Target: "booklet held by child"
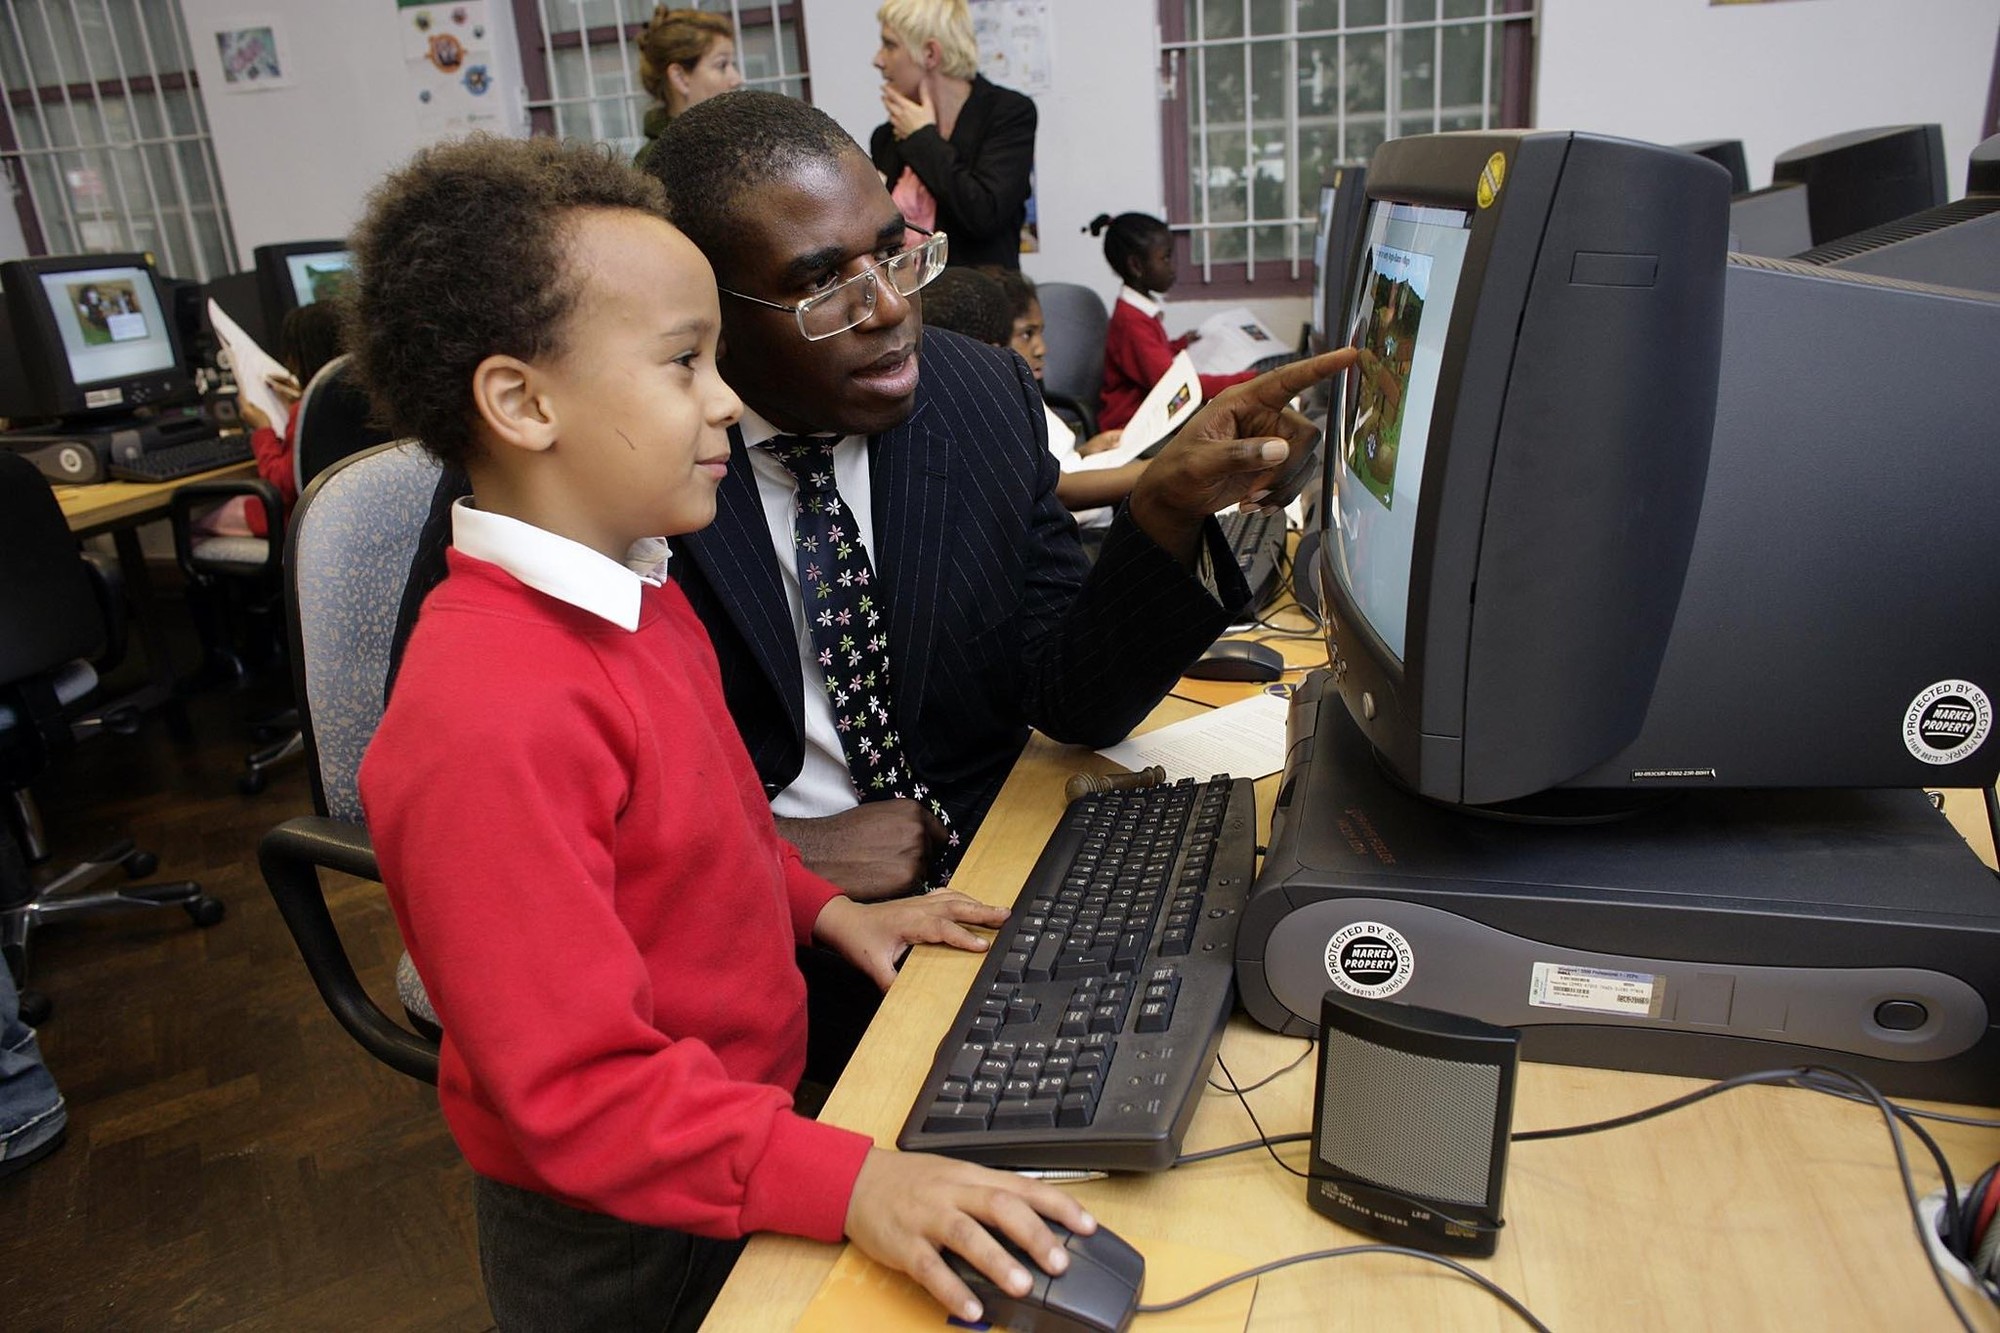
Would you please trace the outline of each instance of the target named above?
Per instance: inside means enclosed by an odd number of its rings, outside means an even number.
[[[256,406],[263,412],[274,430],[284,431],[290,407],[269,385],[271,377],[288,378],[286,368],[272,357],[211,299],[207,304],[211,326],[228,357],[241,402]]]
[[[1155,384],[1125,427],[1116,447],[1080,458],[1074,466],[1079,471],[1112,468],[1134,461],[1139,454],[1177,429],[1202,403],[1202,393],[1199,376],[1186,351],[1176,356],[1165,375]]]
[[[1203,375],[1228,375],[1247,370],[1268,358],[1289,353],[1292,349],[1282,341],[1247,307],[1233,307],[1211,316],[1198,326],[1196,339],[1188,345],[1187,352],[1196,370]]]

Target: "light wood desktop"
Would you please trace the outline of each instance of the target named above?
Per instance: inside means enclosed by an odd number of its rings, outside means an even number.
[[[1507,1169],[1504,1231],[1493,1259],[1471,1262],[1556,1329],[1868,1329],[1948,1327],[1953,1321],[1920,1249],[1882,1121],[1873,1109],[1794,1089],[1744,1088],[1628,1129],[1513,1146]],[[1303,1183],[1257,1150],[1161,1173],[1070,1186],[1100,1221],[1127,1237],[1158,1237],[1241,1257],[1243,1269],[1285,1255],[1368,1242],[1309,1209]],[[1397,1256],[1365,1255],[1290,1267],[1261,1278],[1249,1325],[1252,1330],[1510,1329],[1522,1326],[1491,1296],[1438,1266]],[[937,1046],[978,968],[977,956],[923,947],[907,963],[821,1116],[892,1146]],[[987,901],[1007,906],[1058,820],[1070,773],[1117,771],[1094,753],[1034,737],[968,852],[953,885]],[[836,1247],[767,1234],[753,1239],[703,1328],[716,1331],[791,1328],[837,1257]],[[1633,1112],[1702,1087],[1700,1080],[1528,1063],[1521,1066],[1513,1125],[1518,1130],[1577,1124]],[[1230,1023],[1221,1058],[1243,1085],[1283,1068],[1308,1048],[1304,1040],[1274,1036],[1239,1014]],[[1315,1064],[1310,1058],[1249,1098],[1267,1135],[1310,1128]],[[1183,1147],[1190,1152],[1256,1137],[1235,1096],[1208,1091]],[[1963,1185],[2000,1156],[2000,1130],[1930,1124]],[[1185,681],[1186,698],[1166,699],[1145,725],[1163,725],[1264,687]],[[1282,642],[1287,660],[1302,668],[1324,660],[1314,639]],[[1993,1308],[1967,1289],[1956,1290],[1979,1327],[2000,1330]],[[1934,1171],[1915,1142],[1909,1144],[1920,1194],[1938,1187]],[[1277,778],[1257,783],[1260,822],[1267,829]],[[1277,1150],[1303,1168],[1304,1144]]]

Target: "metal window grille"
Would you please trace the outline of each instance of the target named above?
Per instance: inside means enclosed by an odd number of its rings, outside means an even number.
[[[161,272],[205,281],[235,268],[231,227],[178,0],[4,0],[0,17],[0,156],[14,184],[24,237],[33,254],[151,251]]]
[[[1202,283],[1298,285],[1309,276],[1319,186],[1333,165],[1365,160],[1386,139],[1412,134],[1526,124],[1533,0],[1161,0],[1164,122],[1171,224]]]
[[[655,7],[651,0],[532,0],[517,6],[532,132],[614,144],[628,156],[643,146],[643,120],[652,100],[638,81],[638,40]],[[759,0],[679,0],[675,7],[700,9],[729,16],[737,33],[736,47],[745,85],[805,98],[809,94],[803,27],[798,4]]]

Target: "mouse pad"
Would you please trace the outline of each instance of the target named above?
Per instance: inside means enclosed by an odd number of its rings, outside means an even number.
[[[848,1244],[796,1325],[797,1333],[848,1333],[864,1327],[874,1333],[942,1333],[949,1329],[986,1328],[950,1318],[923,1288],[901,1273],[882,1267]],[[1255,1266],[1256,1261],[1162,1240],[1126,1236],[1146,1259],[1147,1277],[1141,1301],[1153,1303],[1174,1299],[1209,1283]],[[1241,1333],[1247,1326],[1257,1283],[1254,1278],[1225,1289],[1193,1305],[1167,1313],[1138,1316],[1133,1322],[1134,1333]]]

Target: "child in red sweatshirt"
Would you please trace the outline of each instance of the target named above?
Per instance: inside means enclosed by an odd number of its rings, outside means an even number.
[[[794,948],[811,941],[840,953],[886,986],[901,950],[922,941],[985,948],[967,925],[995,925],[1006,915],[955,892],[860,905],[811,872],[776,834],[765,794],[727,711],[714,652],[681,591],[663,576],[664,536],[710,523],[740,402],[717,373],[718,297],[708,262],[665,218],[661,186],[590,148],[551,141],[476,138],[427,150],[378,188],[352,241],[350,341],[361,377],[394,427],[467,471],[474,494],[456,507],[449,575],[428,598],[359,778],[368,822],[398,922],[443,1027],[438,1095],[448,1124],[474,1171],[482,1271],[500,1329],[696,1328],[749,1231],[774,1230],[831,1242],[845,1235],[878,1260],[911,1273],[969,1320],[979,1315],[938,1254],[949,1243],[1012,1291],[1031,1280],[982,1228],[993,1225],[1057,1272],[1063,1253],[1041,1217],[1087,1232],[1095,1225],[1070,1196],[1009,1174],[926,1155],[896,1153],[791,1109],[805,1054],[805,990]]]
[[[1161,304],[1154,297],[1169,290],[1177,279],[1170,231],[1165,221],[1147,214],[1125,213],[1115,218],[1102,213],[1087,226],[1092,235],[1103,233],[1105,258],[1124,283],[1109,318],[1098,421],[1101,430],[1121,428],[1130,420],[1155,384],[1166,374],[1176,354],[1196,338],[1192,333],[1170,340],[1164,329]],[[1231,385],[1254,379],[1256,372],[1248,370],[1231,375],[1200,375],[1204,402]]]

